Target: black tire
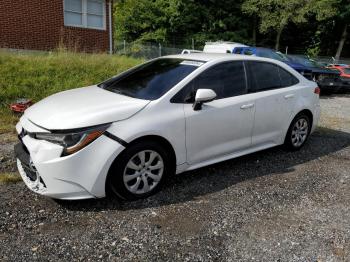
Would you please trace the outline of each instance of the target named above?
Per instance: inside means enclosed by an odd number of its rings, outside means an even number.
[[[160,190],[166,179],[170,175],[175,172],[174,167],[170,153],[163,146],[153,141],[145,140],[129,145],[116,159],[113,163],[109,171],[106,183],[106,190],[108,195],[113,195],[124,200],[135,200],[149,197],[149,196],[154,194]],[[164,163],[163,168],[163,172],[160,180],[156,186],[147,193],[132,193],[126,186],[124,182],[124,172],[129,161],[139,153],[146,150],[153,151],[160,155]],[[141,182],[141,186],[144,182]]]
[[[310,118],[307,114],[303,113],[299,113],[293,120],[290,125],[286,136],[285,138],[284,145],[285,148],[290,151],[295,151],[301,149],[305,144],[309,136],[311,129],[311,122]],[[307,131],[305,140],[299,145],[297,145],[294,143],[293,142],[292,131],[293,133],[293,128],[295,128],[296,123],[302,119],[306,120],[307,124]]]

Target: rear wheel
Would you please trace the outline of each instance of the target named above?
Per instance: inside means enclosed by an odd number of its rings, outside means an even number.
[[[107,185],[110,192],[123,199],[130,200],[145,198],[157,192],[161,187],[169,173],[173,172],[171,166],[171,159],[168,152],[163,147],[152,141],[142,141],[125,149],[125,150],[114,162],[111,168],[108,176]]]
[[[284,144],[287,149],[292,150],[297,150],[301,148],[305,143],[310,133],[311,127],[311,122],[309,116],[303,113],[299,113],[293,120],[288,130],[285,140]]]

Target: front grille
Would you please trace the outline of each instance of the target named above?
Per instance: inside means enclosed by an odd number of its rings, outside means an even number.
[[[38,177],[36,169],[34,166],[34,165],[29,166],[25,165],[22,163],[23,170],[24,170],[26,175],[30,180],[34,182],[35,181],[39,178]]]
[[[339,77],[332,74],[321,74],[317,76],[317,81],[328,82],[335,82],[339,81]]]
[[[20,142],[15,145],[14,148],[15,154],[17,159],[18,167],[23,178],[23,179],[30,188],[35,191],[47,189],[45,183],[41,177],[39,175],[35,166],[32,161],[28,150],[22,140],[25,135],[29,134],[23,129],[21,133],[20,133],[18,137],[20,141]]]
[[[38,177],[36,168],[35,167],[31,160],[30,156],[27,149],[22,141],[19,142],[21,143],[16,144],[14,147],[16,158],[18,158],[21,163],[21,164],[26,175],[31,181],[36,181]]]

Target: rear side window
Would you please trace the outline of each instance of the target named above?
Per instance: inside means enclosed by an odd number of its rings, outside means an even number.
[[[257,62],[249,61],[246,62],[248,70],[248,74],[249,92],[256,92],[270,90],[285,87],[291,86],[297,84],[299,81],[291,74],[282,68],[274,64],[265,62]]]
[[[299,83],[299,80],[294,76],[293,75],[282,68],[278,66],[279,72],[281,83],[281,87],[288,87],[296,84]]]
[[[237,48],[234,48],[233,53],[236,54],[241,54],[242,50],[243,49],[239,47],[235,47]]]
[[[234,62],[228,62],[213,66],[202,73],[194,79],[187,85],[171,100],[172,102],[181,103],[183,102],[192,103],[194,102],[195,94],[198,89],[212,89],[217,95],[217,99],[219,99],[241,95],[247,93],[245,73],[244,66],[242,61],[236,61]]]
[[[243,49],[243,54],[246,55],[253,55],[254,54],[253,50],[249,49],[245,49],[244,51]]]

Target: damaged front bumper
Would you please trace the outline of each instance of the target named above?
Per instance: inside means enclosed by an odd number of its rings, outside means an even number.
[[[44,140],[38,140],[30,136],[31,131],[41,132],[40,127],[27,125],[25,120],[21,119],[21,121],[16,127],[20,141],[15,147],[15,151],[18,170],[23,180],[29,189],[39,194],[53,198],[59,199],[72,200],[104,197],[106,178],[110,167],[114,160],[124,147],[115,141],[103,135],[81,150],[69,156],[62,156],[63,147]]]

